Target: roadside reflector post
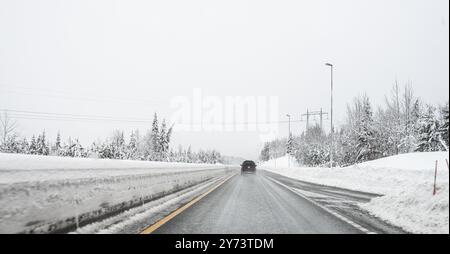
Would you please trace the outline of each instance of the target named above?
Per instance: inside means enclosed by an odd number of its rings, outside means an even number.
[[[435,165],[435,171],[434,182],[433,195],[436,195],[436,184],[437,176],[438,164],[438,160],[436,160]]]

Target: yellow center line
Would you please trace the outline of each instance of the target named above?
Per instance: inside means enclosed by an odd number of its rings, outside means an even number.
[[[140,234],[150,234],[175,217],[193,205],[212,192],[236,175],[237,174],[233,174],[206,192],[202,194],[188,203],[173,212],[167,216],[151,226],[142,231]]]

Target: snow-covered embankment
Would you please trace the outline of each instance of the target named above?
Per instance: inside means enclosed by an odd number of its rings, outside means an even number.
[[[449,233],[449,172],[445,160],[449,160],[449,154],[445,152],[433,152],[429,153],[418,153],[404,154],[367,162],[349,167],[332,169],[324,168],[286,167],[286,158],[280,158],[276,164],[281,166],[274,167],[274,161],[261,165],[267,170],[289,177],[309,182],[367,192],[382,194],[382,197],[372,199],[369,203],[359,205],[364,209],[377,216],[412,233]],[[435,167],[435,160],[438,160],[437,193],[433,196],[433,190]]]
[[[233,170],[221,165],[215,165],[171,163],[69,158],[11,154],[0,154],[0,233],[19,233],[23,232],[44,233],[55,232],[75,227],[86,222],[117,213],[147,202],[199,184],[209,180],[231,174]]]

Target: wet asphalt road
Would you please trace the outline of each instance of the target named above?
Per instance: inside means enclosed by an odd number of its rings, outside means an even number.
[[[161,234],[286,234],[357,234],[364,232],[340,219],[292,191],[272,181],[271,178],[292,185],[309,185],[298,181],[290,180],[281,176],[263,171],[259,171],[255,174],[238,174],[188,209],[163,225],[152,233]],[[319,186],[302,186],[311,191],[328,192],[333,195],[340,195],[350,202],[365,202],[375,195],[354,192],[346,193],[342,190],[333,190]],[[337,198],[332,196],[331,200]],[[286,181],[294,181],[289,183]]]

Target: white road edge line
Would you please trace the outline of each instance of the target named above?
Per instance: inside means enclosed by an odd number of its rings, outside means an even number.
[[[306,196],[302,194],[294,188],[293,188],[282,183],[270,177],[266,177],[270,180],[280,185],[296,194],[322,209],[334,216],[338,218],[348,224],[361,231],[366,234],[376,234],[378,233],[369,230],[356,223],[345,217],[323,206]]]

